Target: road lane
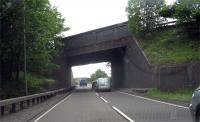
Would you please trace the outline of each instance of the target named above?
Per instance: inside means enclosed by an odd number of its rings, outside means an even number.
[[[135,122],[192,122],[192,119],[190,115],[189,109],[185,108],[178,107],[152,101],[147,100],[125,94],[124,94],[117,92],[102,92],[98,95],[109,101],[109,104],[111,104],[115,106],[121,110],[127,115],[131,118],[134,118]]]
[[[72,95],[63,102],[50,111],[40,119],[36,122],[127,122],[127,120],[125,119],[116,112],[107,104],[96,95],[95,92],[88,91],[86,92],[82,91],[80,92],[76,92],[72,93]]]

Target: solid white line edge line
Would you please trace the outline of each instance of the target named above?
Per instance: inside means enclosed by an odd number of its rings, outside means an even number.
[[[112,108],[126,119],[130,122],[136,122],[133,120],[121,111],[117,108],[114,106],[112,106]]]
[[[108,103],[108,101],[102,97],[99,97],[106,103]]]
[[[131,94],[124,92],[118,92],[120,93],[128,95],[142,99],[148,100],[151,101],[160,103],[172,106],[186,109],[189,109],[189,107],[187,107],[179,105],[174,104],[161,101],[152,99],[139,96]]]
[[[39,117],[35,120],[33,121],[36,122],[37,122],[48,113],[56,107],[62,103],[69,98],[72,94],[69,95],[64,99],[59,102],[55,105],[49,109]]]

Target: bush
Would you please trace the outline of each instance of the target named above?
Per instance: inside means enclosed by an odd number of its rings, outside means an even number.
[[[29,92],[29,94],[36,93],[44,91],[46,91],[49,89],[47,88],[49,84],[53,84],[55,81],[55,80],[48,78],[47,77],[32,73],[27,73],[26,76],[27,83]],[[23,72],[20,72],[20,80],[22,84],[25,84],[23,74],[24,76]]]

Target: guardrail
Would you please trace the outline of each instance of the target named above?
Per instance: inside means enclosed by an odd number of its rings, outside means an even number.
[[[6,113],[4,112],[7,111],[7,113],[14,113],[18,110],[17,109],[19,110],[32,106],[36,104],[44,101],[59,93],[67,91],[69,91],[73,88],[65,89],[67,88],[62,88],[64,89],[60,89],[56,90],[43,93],[36,94],[25,96],[14,98],[3,100],[0,101],[0,111],[1,111],[0,115],[2,116]]]

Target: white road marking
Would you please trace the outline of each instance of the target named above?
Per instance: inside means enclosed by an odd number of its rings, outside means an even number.
[[[179,105],[174,104],[161,101],[152,99],[139,96],[131,94],[124,92],[118,92],[120,93],[128,95],[142,99],[145,99],[146,100],[155,102],[164,104],[176,107],[187,109],[189,109],[189,107],[187,107]]]
[[[96,93],[97,96],[100,96],[98,95],[100,94]]]
[[[136,122],[133,120],[121,111],[117,108],[114,106],[112,106],[112,108],[126,119],[130,122]]]
[[[33,121],[36,122],[37,122],[48,113],[56,107],[62,103],[66,100],[72,95],[70,93],[70,95],[66,97],[66,98],[59,102],[55,105],[49,109],[43,114],[35,120]]]
[[[108,103],[108,101],[102,97],[99,97],[106,103]]]

